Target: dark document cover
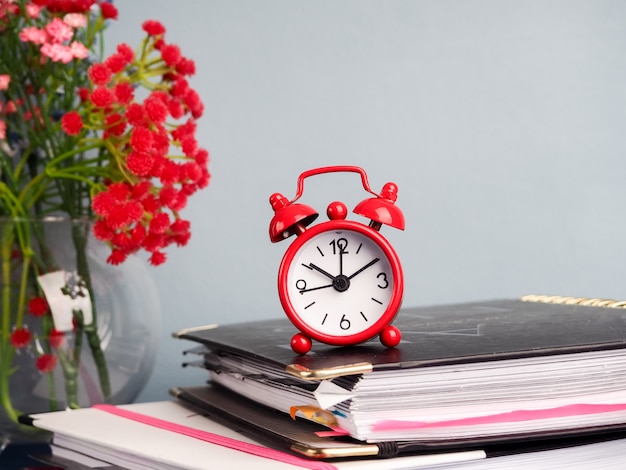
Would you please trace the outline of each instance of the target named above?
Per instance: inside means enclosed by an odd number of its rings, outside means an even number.
[[[580,305],[556,304],[511,299],[404,309],[399,312],[393,324],[402,331],[402,343],[394,348],[386,348],[376,339],[356,346],[338,347],[315,342],[311,351],[305,355],[298,355],[291,350],[289,343],[295,329],[287,319],[264,320],[220,326],[216,328],[194,328],[177,332],[176,337],[200,343],[214,350],[222,350],[256,358],[283,368],[294,365],[304,370],[320,371],[357,364],[371,364],[373,370],[411,368],[482,361],[487,361],[622,348],[626,348],[626,309]],[[353,373],[361,373],[362,369],[356,368]]]

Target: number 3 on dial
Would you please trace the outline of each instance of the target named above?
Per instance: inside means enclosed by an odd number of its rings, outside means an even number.
[[[279,295],[282,306],[292,322],[304,335],[325,343],[335,345],[356,344],[370,339],[383,331],[393,320],[400,306],[403,290],[402,271],[398,257],[388,241],[376,231],[362,224],[346,220],[333,220],[311,227],[298,237],[286,252],[279,269],[278,282]]]

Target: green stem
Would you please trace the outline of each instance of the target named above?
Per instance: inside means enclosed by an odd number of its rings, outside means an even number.
[[[10,387],[10,378],[14,370],[12,363],[15,351],[10,343],[11,315],[11,257],[14,238],[13,232],[11,226],[1,227],[2,243],[1,249],[2,263],[2,320],[0,348],[0,397],[4,411],[9,419],[16,422],[19,412],[14,408],[11,400]]]
[[[72,234],[77,256],[77,268],[78,272],[85,284],[88,292],[91,298],[93,319],[90,324],[84,326],[84,331],[95,363],[97,368],[101,389],[105,401],[109,401],[111,397],[111,390],[110,379],[106,359],[101,343],[97,328],[97,313],[91,276],[87,258],[87,249],[88,235],[90,228],[89,224],[83,227],[80,223],[72,226]]]

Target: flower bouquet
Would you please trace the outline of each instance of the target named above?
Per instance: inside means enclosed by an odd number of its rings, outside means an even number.
[[[14,422],[23,410],[16,410],[12,398],[24,385],[11,383],[25,357],[33,361],[39,374],[48,375],[60,370],[64,381],[64,399],[60,399],[53,381],[49,380],[49,409],[79,406],[77,386],[83,352],[88,350],[97,368],[98,383],[103,401],[111,399],[110,375],[98,325],[88,254],[88,238],[93,237],[107,249],[106,263],[117,266],[139,251],[146,253],[150,265],[165,263],[167,246],[187,244],[190,236],[190,223],[179,216],[189,197],[209,184],[208,152],[199,146],[195,136],[196,120],[203,114],[203,104],[187,78],[195,73],[195,62],[181,54],[179,46],[166,42],[164,25],[151,19],[143,23],[145,37],[136,49],[122,42],[108,58],[103,53],[104,32],[109,21],[117,20],[118,12],[113,3],[101,0],[0,0],[0,353],[0,413]],[[62,250],[52,245],[48,221],[69,220],[69,230],[60,237],[71,244],[70,268],[59,260]]]

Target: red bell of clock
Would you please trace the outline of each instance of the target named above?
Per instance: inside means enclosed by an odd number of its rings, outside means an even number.
[[[288,248],[281,262],[278,275],[278,291],[281,304],[288,318],[299,331],[291,340],[291,346],[295,353],[304,354],[311,349],[313,340],[332,345],[343,346],[361,343],[379,335],[380,341],[387,347],[395,347],[401,340],[400,330],[391,325],[401,305],[403,292],[403,275],[400,261],[391,244],[378,232],[383,224],[404,230],[404,217],[395,204],[397,196],[397,185],[386,183],[379,195],[370,189],[364,169],[353,166],[331,166],[305,171],[298,179],[297,195],[290,201],[277,192],[269,199],[275,214],[270,224],[270,240],[276,242],[296,234],[297,238]],[[355,207],[354,212],[371,220],[368,225],[355,221],[346,220],[348,210],[343,202],[332,202],[327,209],[328,221],[307,228],[319,215],[310,206],[294,203],[303,193],[304,179],[310,176],[331,172],[355,172],[360,174],[364,189],[375,197],[364,200]]]

